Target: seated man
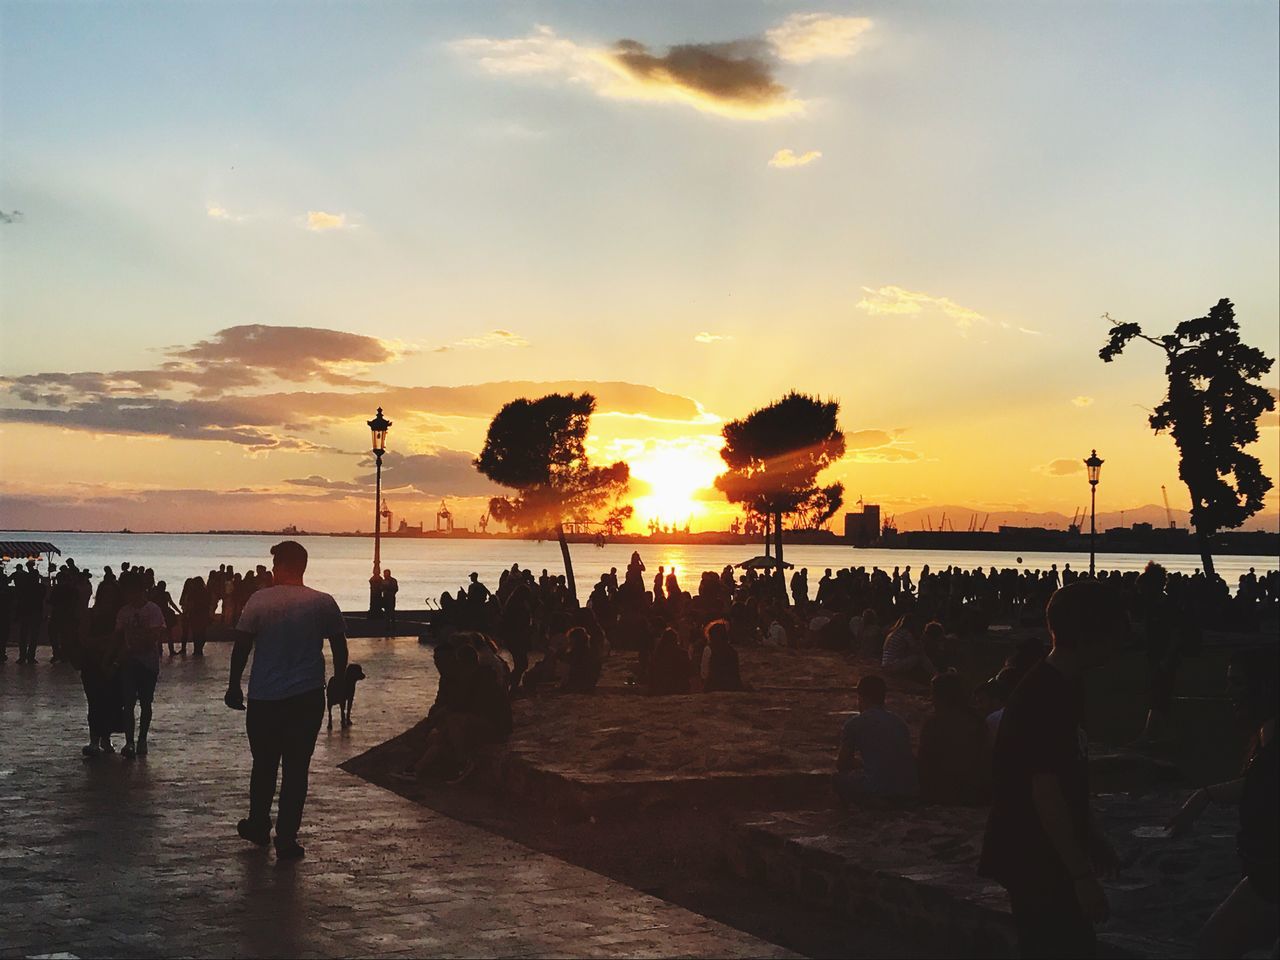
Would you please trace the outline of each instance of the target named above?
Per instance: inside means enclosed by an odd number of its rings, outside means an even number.
[[[985,802],[989,796],[991,755],[984,718],[970,706],[963,682],[958,674],[949,672],[934,676],[931,686],[933,710],[922,726],[919,743],[919,784],[922,799],[929,803],[952,805],[973,805]]]
[[[567,672],[560,685],[560,693],[592,693],[598,684],[602,668],[602,660],[592,643],[587,630],[582,627],[573,627],[567,633],[567,647],[564,658],[567,666]]]
[[[437,648],[437,665],[442,674],[437,699],[428,714],[426,746],[418,761],[411,768],[394,774],[399,779],[415,782],[430,772],[444,775],[449,784],[460,783],[474,772],[476,755],[482,746],[506,741],[512,731],[512,718],[508,694],[492,671],[481,666],[475,648],[468,643],[449,648]]]
[[[857,686],[860,711],[845,722],[841,735],[833,783],[837,795],[843,803],[873,804],[906,800],[915,797],[918,791],[916,762],[912,754],[909,729],[903,720],[885,708],[886,683],[876,675],[863,676]]]
[[[651,695],[685,694],[690,692],[691,665],[688,653],[681,644],[675,630],[669,627],[663,630],[651,658],[645,680],[646,692]]]
[[[729,640],[728,623],[724,620],[716,620],[707,625],[704,632],[706,643],[701,656],[700,671],[703,692],[740,691],[745,689],[741,678],[739,657]]]
[[[890,630],[884,642],[881,667],[887,674],[915,678],[925,682],[938,672],[925,651],[921,638],[919,617],[912,612],[901,617]]]

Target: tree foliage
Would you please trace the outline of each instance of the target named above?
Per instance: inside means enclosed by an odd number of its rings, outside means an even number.
[[[1157,433],[1169,431],[1179,451],[1179,474],[1192,496],[1191,521],[1199,536],[1206,572],[1213,573],[1210,538],[1218,529],[1238,527],[1263,507],[1264,500],[1273,483],[1262,471],[1259,460],[1244,449],[1259,439],[1258,423],[1263,414],[1276,408],[1275,397],[1259,381],[1271,370],[1274,361],[1258,349],[1242,343],[1232,301],[1223,298],[1206,315],[1179,323],[1171,334],[1147,336],[1138,324],[1113,322],[1107,343],[1098,354],[1103,361],[1112,362],[1135,338],[1147,341],[1165,351],[1168,394],[1149,416],[1149,423]]]
[[[777,401],[725,425],[722,432],[725,442],[720,454],[729,469],[714,482],[730,502],[743,505],[748,511],[774,516],[781,560],[781,518],[796,514],[824,523],[838,511],[843,501],[843,484],[837,483],[819,488],[816,482],[819,473],[839,460],[845,452],[845,438],[838,424],[839,404],[792,391]]]
[[[491,421],[484,445],[473,465],[486,477],[515,491],[513,496],[491,498],[490,516],[516,530],[555,533],[560,540],[566,563],[567,580],[573,590],[573,576],[562,525],[566,519],[587,520],[604,508],[613,505],[608,518],[616,523],[629,509],[616,504],[629,485],[629,467],[621,461],[605,467],[592,466],[585,450],[585,442],[596,400],[590,393],[576,394],[552,394],[533,400],[522,398],[507,403]]]
[[[481,452],[474,463],[479,471],[494,482],[515,489],[515,496],[493,498],[489,504],[492,516],[514,528],[524,530],[552,530],[566,518],[586,519],[625,493],[629,482],[629,467],[621,461],[605,467],[592,466],[585,451],[585,440],[596,401],[592,395],[552,394],[536,400],[518,399],[507,403],[492,420]]]

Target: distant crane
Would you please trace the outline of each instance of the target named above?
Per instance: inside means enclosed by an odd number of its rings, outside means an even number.
[[[480,533],[486,533],[490,517],[486,511],[478,520],[478,529]]]
[[[446,502],[442,500],[440,509],[436,514],[436,530],[451,533],[454,529],[454,522],[452,513],[447,508]]]
[[[1161,488],[1169,529],[1176,529],[1176,525],[1174,519],[1169,503],[1166,486],[1162,484]]]
[[[990,516],[989,511],[985,516],[983,521],[979,529],[979,532],[984,532],[987,526]]]
[[[386,531],[389,535],[392,530],[392,512],[388,505],[385,496],[382,500],[381,507],[378,514],[386,520]]]
[[[1084,515],[1082,506],[1074,511],[1072,520],[1068,529],[1068,533],[1078,534],[1081,530],[1081,526]]]

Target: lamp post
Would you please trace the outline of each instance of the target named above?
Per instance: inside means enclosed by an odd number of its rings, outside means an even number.
[[[1095,574],[1095,548],[1096,528],[1095,524],[1096,508],[1096,490],[1100,477],[1100,471],[1104,461],[1097,456],[1096,449],[1093,449],[1090,457],[1084,460],[1088,473],[1088,478],[1091,488],[1090,537],[1090,561],[1089,574],[1092,579]]]
[[[392,422],[384,420],[382,408],[378,407],[375,419],[366,422],[372,433],[372,451],[376,461],[375,512],[373,570],[370,580],[370,601],[369,614],[370,618],[380,615],[380,593],[379,586],[381,578],[380,545],[380,518],[381,502],[380,487],[382,458],[385,452],[386,434]]]

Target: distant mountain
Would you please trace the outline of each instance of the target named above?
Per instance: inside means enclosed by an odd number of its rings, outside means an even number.
[[[895,522],[898,530],[940,529],[945,514],[947,529],[968,530],[975,515],[974,530],[984,527],[988,531],[995,531],[1001,526],[1040,527],[1065,530],[1071,522],[1071,516],[1055,511],[1042,512],[999,510],[988,511],[960,505],[939,505],[896,513]],[[1122,511],[1100,511],[1095,519],[1098,530],[1147,522],[1156,527],[1164,527],[1169,522],[1163,505],[1147,504]],[[1256,515],[1243,529],[1280,530],[1280,514],[1272,512]],[[1188,512],[1174,509],[1172,513],[1175,524],[1183,528],[1189,528]],[[1080,523],[1083,530],[1088,530],[1087,506]],[[882,516],[893,515],[893,511],[882,507]]]

